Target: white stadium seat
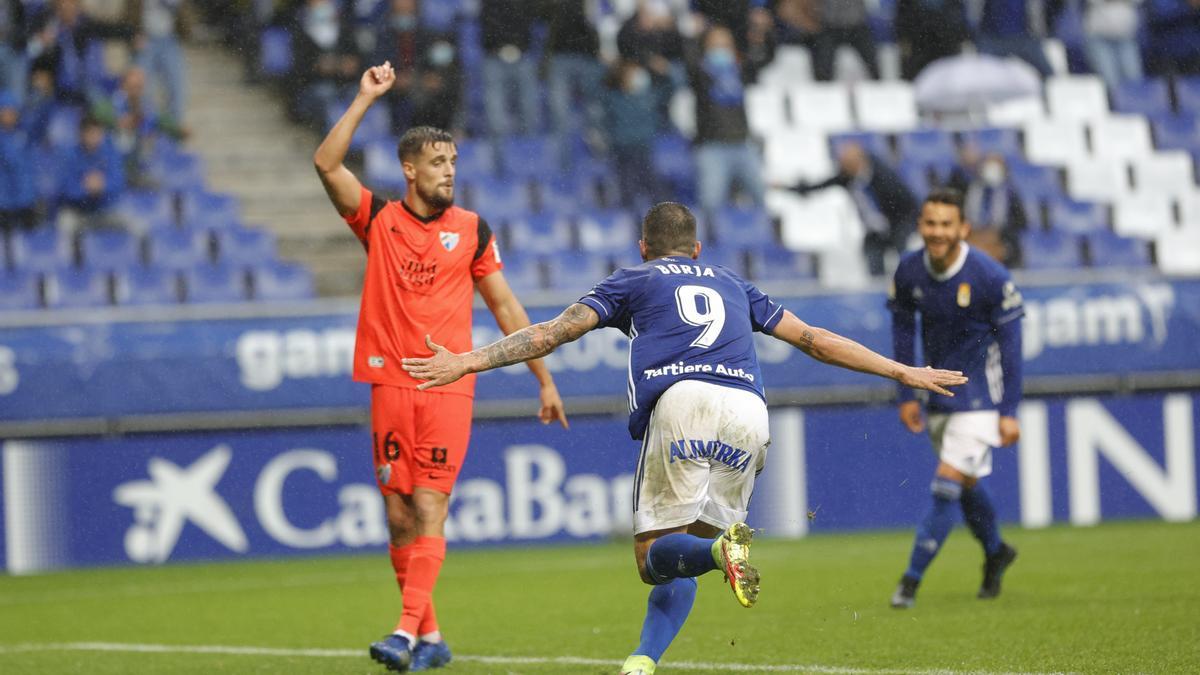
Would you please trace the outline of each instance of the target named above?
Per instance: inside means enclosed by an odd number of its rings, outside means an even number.
[[[747,118],[751,132],[761,137],[767,137],[787,128],[784,89],[772,86],[760,85],[746,88],[745,97],[745,103]]]
[[[768,210],[780,219],[782,241],[789,249],[821,254],[820,279],[824,287],[861,287],[870,281],[861,249],[864,228],[853,200],[844,189],[834,187],[802,197],[790,191],[778,190],[769,191],[766,198]]]
[[[808,48],[788,45],[779,47],[774,58],[771,63],[759,72],[758,81],[761,85],[789,87],[798,83],[809,82],[813,81],[811,56]]]
[[[671,100],[669,110],[671,121],[683,136],[690,139],[695,137],[696,132],[695,101],[694,92],[689,88],[684,87],[677,90]]]
[[[1152,238],[1172,228],[1173,220],[1170,201],[1164,197],[1144,195],[1130,195],[1124,197],[1115,203],[1113,220],[1114,230],[1117,234],[1128,237]]]
[[[850,97],[846,87],[841,84],[814,83],[789,88],[788,96],[792,127],[802,129],[812,129],[827,132],[849,131],[854,125],[850,104]]]
[[[766,181],[771,184],[792,184],[801,180],[814,181],[826,178],[835,172],[830,155],[826,135],[821,131],[809,129],[778,132],[765,138],[764,156],[764,173]]]
[[[1024,128],[1024,142],[1026,158],[1033,163],[1060,166],[1084,159],[1088,156],[1084,127],[1077,121],[1035,120],[1027,123]]]
[[[1176,201],[1179,209],[1179,222],[1180,226],[1186,229],[1195,229],[1200,230],[1200,191],[1193,190],[1178,196]]]
[[[860,128],[873,131],[893,132],[914,129],[919,123],[914,91],[909,83],[900,81],[884,82],[863,81],[855,85],[853,95],[858,124]]]
[[[1069,195],[1078,200],[1110,203],[1120,199],[1131,192],[1128,180],[1127,165],[1123,162],[1104,160],[1085,160],[1071,163],[1067,169],[1067,187]]]
[[[1136,192],[1143,194],[1151,194],[1175,197],[1190,194],[1196,190],[1194,179],[1192,158],[1188,153],[1181,151],[1167,151],[1132,160],[1133,178]]]
[[[1106,91],[1102,80],[1094,76],[1070,76],[1068,77],[1052,77],[1046,81],[1046,95],[1050,116],[1055,119],[1081,121],[1106,117],[1109,113],[1109,108]]]
[[[1131,115],[1118,115],[1090,121],[1091,140],[1093,153],[1096,157],[1127,159],[1142,158],[1154,153],[1148,123],[1144,117]]]
[[[1184,229],[1170,229],[1159,234],[1156,240],[1157,266],[1163,272],[1169,274],[1194,275],[1200,274],[1200,227]]]
[[[988,105],[986,113],[988,123],[993,126],[1017,126],[1032,121],[1045,119],[1046,115],[1044,103],[1040,97],[1022,97]]]

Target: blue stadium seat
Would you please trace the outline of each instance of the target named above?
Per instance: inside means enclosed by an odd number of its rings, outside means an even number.
[[[1089,234],[1110,229],[1110,220],[1107,207],[1099,203],[1078,201],[1065,197],[1049,200],[1049,217],[1051,229],[1074,234]]]
[[[512,250],[541,255],[550,255],[572,250],[572,235],[570,223],[556,213],[542,212],[511,220],[508,224],[509,241],[508,248]]]
[[[52,224],[47,224],[35,230],[28,232],[13,232],[9,247],[12,263],[16,269],[40,272],[55,270],[73,264],[73,256],[71,242],[59,233]]]
[[[1057,231],[1034,231],[1024,232],[1021,237],[1024,266],[1029,269],[1072,269],[1082,267],[1083,262],[1079,240],[1075,235]]]
[[[505,138],[501,144],[501,159],[505,168],[505,172],[516,177],[536,177],[558,171],[561,164],[561,154],[557,143],[551,136],[519,136]]]
[[[809,253],[792,251],[780,246],[768,246],[748,251],[749,263],[749,271],[752,279],[759,282],[780,281],[793,281],[799,279],[817,279],[816,259]]]
[[[365,182],[372,186],[375,190],[385,191],[389,190],[402,191],[406,188],[406,179],[404,175],[402,165],[397,155],[397,147],[395,139],[373,141],[364,147],[364,166]]]
[[[748,277],[746,266],[746,256],[743,250],[716,245],[702,246],[699,261],[711,265],[719,265],[727,268],[743,278]]]
[[[956,147],[952,136],[949,132],[938,129],[924,129],[896,134],[898,155],[901,163],[916,163],[928,166],[936,166],[941,167],[947,164],[953,165],[956,161]]]
[[[855,142],[862,146],[867,152],[889,163],[893,161],[891,150],[884,133],[865,132],[851,132],[831,134],[829,138],[832,156],[836,159],[844,145]]]
[[[1177,110],[1181,112],[1194,112],[1200,109],[1200,77],[1189,77],[1176,80],[1175,85],[1175,90],[1177,102]]]
[[[669,134],[656,138],[652,152],[652,164],[657,175],[671,186],[673,195],[687,191],[694,194],[696,173],[694,159],[692,155],[690,142],[685,138],[677,134]]]
[[[109,276],[107,272],[89,269],[63,268],[46,274],[47,287],[46,292],[47,306],[53,308],[104,307],[110,305]]]
[[[606,256],[579,251],[572,251],[546,257],[545,262],[548,273],[548,286],[556,291],[582,294],[609,275],[609,262]]]
[[[477,179],[473,178],[466,185],[472,209],[490,222],[524,217],[532,211],[531,200],[527,184],[522,180],[512,180],[492,178]]]
[[[242,271],[227,265],[202,264],[184,272],[185,295],[187,303],[207,303],[238,302],[246,299],[245,278]]]
[[[541,266],[538,257],[516,250],[502,253],[503,274],[507,282],[517,293],[533,291],[539,291],[543,289]]]
[[[184,227],[196,229],[220,229],[238,225],[240,216],[240,207],[237,198],[229,194],[200,191],[189,191],[183,195],[181,219]]]
[[[251,278],[254,290],[254,299],[262,301],[279,301],[309,299],[315,297],[315,286],[312,274],[306,267],[293,263],[275,262],[254,266],[251,271]]]
[[[486,177],[496,175],[497,165],[494,146],[490,141],[466,139],[455,142],[458,155],[456,164],[457,174],[471,177]]]
[[[293,69],[293,53],[290,33],[286,28],[278,26],[271,26],[262,31],[260,38],[260,46],[259,71],[262,75],[273,78],[285,76]]]
[[[1200,149],[1200,121],[1191,110],[1174,115],[1166,115],[1152,118],[1152,123],[1155,147],[1160,150],[1181,150],[1192,152]]]
[[[1056,168],[1019,162],[1010,162],[1008,166],[1010,179],[1023,199],[1040,199],[1044,200],[1053,199],[1064,196],[1060,170]]]
[[[1161,79],[1146,79],[1148,80],[1122,82],[1115,88],[1110,91],[1114,111],[1129,114],[1139,114],[1149,116],[1164,114],[1170,111],[1171,106],[1169,93],[1166,81]]]
[[[82,266],[96,270],[110,271],[128,268],[139,264],[141,260],[140,241],[128,232],[112,230],[87,231],[80,237],[80,250]]]
[[[135,224],[141,232],[173,227],[177,224],[171,196],[164,192],[147,190],[129,190],[120,195],[114,207],[114,211],[123,221]]]
[[[175,270],[156,266],[136,266],[115,274],[117,304],[122,305],[164,305],[177,304],[179,300],[178,275]]]
[[[166,155],[157,162],[154,174],[160,178],[162,188],[168,191],[177,193],[187,191],[202,190],[204,186],[204,171],[203,164],[197,156],[184,152]]]
[[[1046,221],[1043,211],[1044,201],[1040,198],[1026,198],[1020,195],[1019,197],[1024,208],[1027,221],[1027,228],[1034,229],[1044,229]]]
[[[589,209],[582,213],[579,222],[579,241],[581,249],[593,252],[615,254],[632,249],[636,249],[637,234],[634,220],[628,211],[620,209]]]
[[[1020,157],[1022,153],[1020,138],[1017,130],[1010,128],[980,128],[962,132],[962,139],[965,144],[972,144],[984,154],[998,153],[1008,158]]]
[[[188,269],[209,261],[210,257],[210,238],[207,230],[193,230],[171,229],[151,232],[148,236],[148,257],[151,264],[175,271]]]
[[[1090,263],[1092,267],[1147,267],[1151,264],[1148,245],[1145,241],[1133,238],[1122,237],[1109,230],[1101,230],[1086,235],[1085,240],[1089,254]]]
[[[535,183],[540,210],[554,213],[560,216],[575,216],[582,208],[595,208],[600,204],[595,182],[590,175],[579,173],[565,173],[548,177]]]
[[[391,133],[392,123],[389,105],[372,105],[367,111],[351,139],[349,148],[354,151],[361,151],[366,144],[381,141],[386,141],[392,138]],[[331,129],[350,105],[351,99],[331,102],[325,109],[326,123],[326,130]]]
[[[904,162],[900,164],[896,167],[896,171],[905,184],[919,200],[930,191],[930,186],[929,171],[925,164]]]
[[[435,2],[428,2],[420,3],[420,14],[421,24],[426,28],[435,32],[449,32],[453,30],[455,21],[462,8],[460,0],[439,0]]]
[[[728,206],[720,209],[709,218],[710,232],[721,246],[744,249],[757,247],[775,242],[774,230],[769,214],[762,209],[750,209]]]
[[[276,241],[272,232],[263,229],[238,227],[216,232],[218,262],[236,266],[246,266],[270,263],[276,260]]]
[[[37,274],[23,270],[4,271],[0,269],[0,311],[7,310],[23,310],[36,309],[41,306]]]

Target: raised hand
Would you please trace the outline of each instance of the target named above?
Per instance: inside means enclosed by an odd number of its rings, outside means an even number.
[[[371,67],[364,72],[360,81],[360,93],[375,99],[381,96],[391,89],[396,80],[396,73],[389,60],[381,65]]]

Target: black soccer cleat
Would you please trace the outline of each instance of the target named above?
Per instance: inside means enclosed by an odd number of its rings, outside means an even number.
[[[977,595],[978,599],[989,599],[997,597],[1001,591],[1001,584],[1003,576],[1008,567],[1014,562],[1017,556],[1017,550],[1006,543],[1002,543],[1000,550],[986,558],[983,569],[984,573],[983,581]]]
[[[915,597],[920,581],[908,576],[904,576],[900,581],[890,601],[891,607],[897,609],[905,609],[913,607],[915,603]]]

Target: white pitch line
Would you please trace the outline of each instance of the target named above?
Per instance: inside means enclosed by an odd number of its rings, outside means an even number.
[[[74,642],[70,643],[28,643],[0,645],[0,655],[26,652],[77,651],[140,653],[215,654],[232,655],[325,658],[366,658],[366,649],[352,649],[277,648],[257,646],[141,644],[134,643]],[[715,672],[783,672],[816,673],[826,675],[1017,675],[990,671],[958,671],[946,669],[921,670],[907,669],[878,669],[830,666],[815,664],[766,664],[666,661],[663,665],[672,670]],[[456,654],[453,659],[461,662],[502,665],[556,665],[618,667],[622,661],[567,656],[555,657],[490,656]],[[1029,673],[1025,675],[1053,675]]]

